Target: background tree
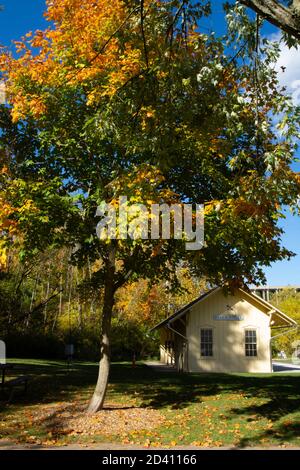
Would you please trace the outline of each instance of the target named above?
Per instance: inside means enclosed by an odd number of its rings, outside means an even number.
[[[75,360],[98,360],[101,317],[103,302],[103,288],[93,282],[92,273],[97,272],[99,268],[99,261],[79,268],[70,263],[70,252],[69,248],[55,249],[48,248],[43,252],[39,253],[32,259],[20,262],[17,249],[8,250],[6,269],[0,273],[0,321],[1,339],[6,342],[9,355],[15,357],[65,359],[65,344],[72,343],[75,347]],[[117,291],[112,316],[112,360],[131,360],[134,351],[137,359],[157,355],[158,345],[155,336],[149,334],[149,329],[198,295],[206,288],[206,282],[192,277],[187,266],[177,269],[180,288],[175,292],[171,292],[168,283],[164,281],[153,286],[148,279],[133,281]]]
[[[271,303],[275,305],[293,319],[299,324],[300,320],[300,294],[291,288],[287,288],[275,294],[271,299]],[[300,340],[299,330],[286,334],[274,339],[273,344],[273,351],[277,353],[283,350],[290,358],[294,352],[293,343]],[[281,333],[278,331],[274,333],[275,335]]]

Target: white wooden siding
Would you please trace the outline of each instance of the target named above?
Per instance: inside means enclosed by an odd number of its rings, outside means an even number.
[[[189,341],[189,372],[271,372],[272,368],[271,364],[269,314],[261,310],[261,306],[248,302],[238,290],[235,295],[225,296],[222,290],[220,290],[192,306],[187,316],[187,337]],[[200,346],[200,328],[213,328],[213,357],[201,357]],[[257,329],[257,357],[245,357],[245,332],[246,328]],[[213,316],[227,314],[239,315],[243,317],[242,321],[230,320],[216,320]]]

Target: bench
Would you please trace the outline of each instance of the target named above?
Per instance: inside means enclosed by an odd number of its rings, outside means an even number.
[[[29,376],[21,376],[14,379],[9,380],[2,384],[2,389],[6,388],[10,390],[9,402],[12,399],[15,387],[24,386],[24,391],[26,395],[27,391],[29,378]]]

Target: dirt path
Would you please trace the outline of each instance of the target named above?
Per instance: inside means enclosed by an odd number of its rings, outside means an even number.
[[[262,447],[247,447],[241,448],[230,446],[225,447],[207,448],[208,447],[203,448],[194,446],[178,446],[161,448],[153,447],[145,448],[147,447],[132,445],[126,445],[111,443],[106,443],[94,445],[82,444],[74,444],[63,446],[45,446],[34,444],[24,444],[26,445],[16,444],[7,440],[0,440],[0,451],[25,450],[78,450],[113,451],[140,450],[158,451],[165,450],[170,451],[177,450],[188,451],[193,450],[197,451],[214,450],[295,450],[300,451],[299,447],[276,446],[264,448]]]

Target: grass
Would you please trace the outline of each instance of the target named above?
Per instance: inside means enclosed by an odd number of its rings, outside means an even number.
[[[37,360],[9,360],[16,364],[14,375],[28,374],[32,377],[27,396],[23,395],[21,390],[16,392],[10,404],[3,396],[0,402],[0,438],[20,442],[50,445],[63,445],[69,443],[94,444],[100,442],[131,443],[148,446],[186,446],[191,444],[203,447],[235,445],[240,447],[247,446],[300,446],[300,373],[274,374],[184,374],[155,372],[143,364],[139,364],[133,369],[129,363],[114,363],[112,368],[107,399],[108,406],[113,405],[115,414],[109,415],[115,419],[120,419],[120,427],[111,434],[99,431],[90,431],[91,422],[86,418],[86,432],[64,431],[62,424],[65,418],[62,410],[67,410],[74,403],[80,407],[85,406],[92,392],[97,376],[97,365],[89,362],[74,363],[69,369],[65,362]],[[134,418],[136,412],[156,412],[161,417],[154,428],[146,430],[127,428],[122,414],[127,408]]]

